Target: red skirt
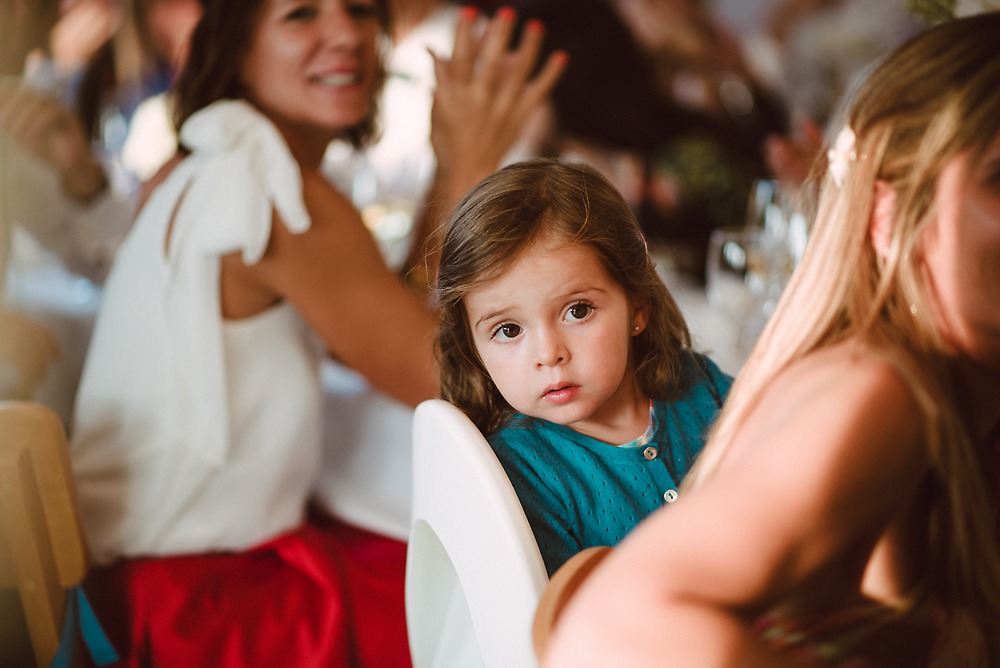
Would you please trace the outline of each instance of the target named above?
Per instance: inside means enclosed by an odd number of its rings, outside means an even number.
[[[211,667],[320,667],[354,666],[385,668],[410,666],[404,606],[405,543],[369,532],[329,518],[313,517],[301,528],[247,552],[121,560],[109,566],[92,569],[84,585],[96,613],[122,659],[120,666]]]

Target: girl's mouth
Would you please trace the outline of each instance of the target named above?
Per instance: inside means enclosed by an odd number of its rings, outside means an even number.
[[[543,395],[544,400],[555,403],[565,403],[573,399],[577,394],[580,386],[564,384],[548,387]]]

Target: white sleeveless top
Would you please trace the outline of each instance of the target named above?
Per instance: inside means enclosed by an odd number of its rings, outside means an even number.
[[[299,525],[319,462],[322,392],[319,380],[319,348],[292,306],[283,303],[251,318],[224,322],[220,305],[220,260],[223,255],[239,251],[248,265],[260,260],[270,237],[273,208],[293,233],[309,229],[299,168],[273,124],[246,102],[221,101],[198,112],[182,127],[181,142],[193,151],[154,192],[117,255],[105,290],[77,397],[71,452],[84,526],[95,562],[104,564],[119,556],[163,555],[246,549]]]

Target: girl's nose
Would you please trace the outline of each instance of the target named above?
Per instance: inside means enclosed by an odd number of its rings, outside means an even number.
[[[536,332],[536,366],[541,367],[550,367],[569,362],[569,351],[564,342],[562,337],[555,328],[544,328]]]

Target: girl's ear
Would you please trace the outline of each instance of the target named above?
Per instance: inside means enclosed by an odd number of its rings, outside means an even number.
[[[642,332],[647,327],[649,319],[649,303],[648,298],[644,297],[637,297],[632,299],[631,328],[631,335],[635,336]]]
[[[870,238],[873,249],[880,260],[885,260],[888,256],[892,232],[892,219],[897,197],[897,192],[889,183],[883,180],[876,180],[875,187],[874,203],[870,221]]]

